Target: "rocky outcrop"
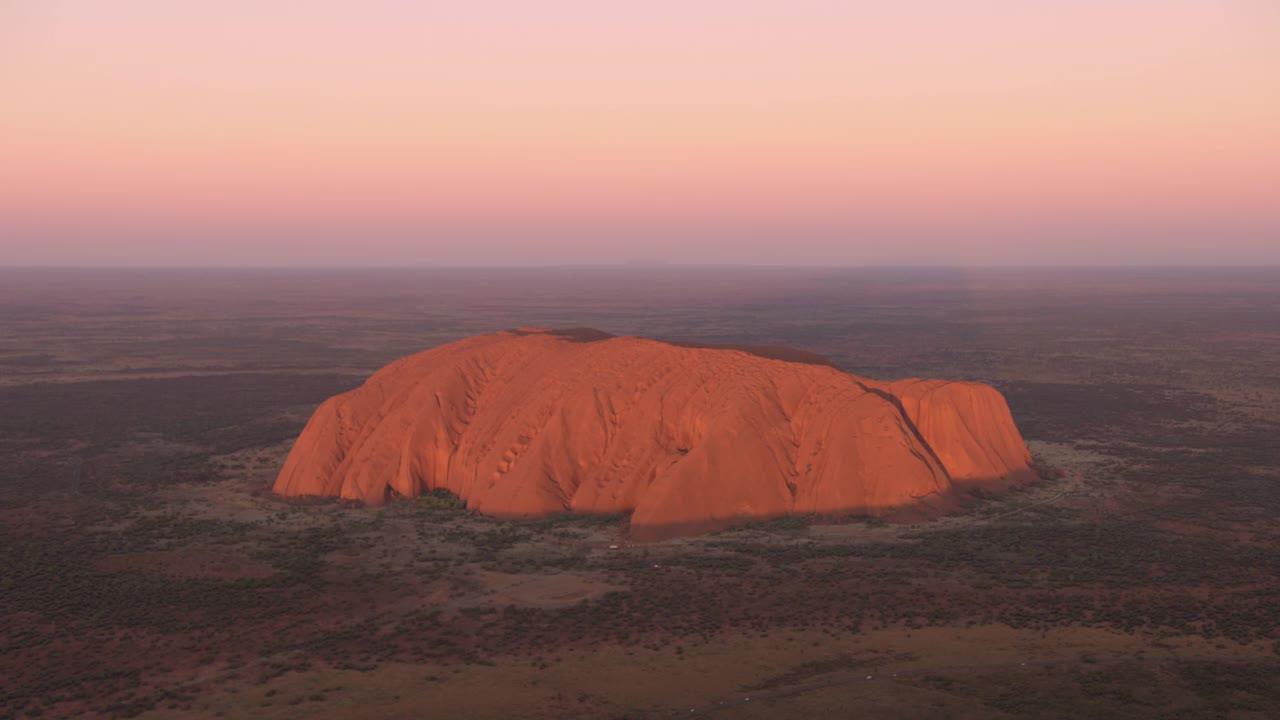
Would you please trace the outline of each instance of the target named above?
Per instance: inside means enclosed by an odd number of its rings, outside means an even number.
[[[524,517],[563,512],[630,513],[633,535],[654,538],[709,530],[739,521],[791,514],[884,514],[897,509],[925,506],[945,511],[966,488],[1001,489],[1032,481],[1029,455],[1002,396],[991,387],[975,383],[916,380],[882,383],[850,375],[802,353],[690,346],[583,331],[520,330],[475,337],[415,354],[390,364],[353,391],[328,399],[317,409],[294,446],[273,488],[280,495],[327,495],[377,504],[443,487],[464,499],[470,509],[500,517]]]

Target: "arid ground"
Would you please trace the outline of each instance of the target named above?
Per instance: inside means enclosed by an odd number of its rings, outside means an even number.
[[[1280,709],[1280,270],[782,270],[635,268],[586,270],[282,271],[0,270],[0,717],[284,718],[1277,717]],[[500,521],[472,515],[444,494],[367,509],[327,501],[283,502],[267,490],[313,407],[397,357],[470,335],[519,326],[584,327],[678,341],[787,346],[821,354],[843,369],[882,379],[917,376],[987,381],[1004,393],[1045,479],[1009,496],[974,496],[962,513],[920,524],[892,524],[856,517],[821,525],[797,517],[649,545],[627,542],[625,517]]]

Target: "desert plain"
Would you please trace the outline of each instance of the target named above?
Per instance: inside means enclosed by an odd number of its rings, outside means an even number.
[[[790,269],[640,267],[518,270],[2,270],[0,283],[0,717],[280,718],[1275,717],[1280,711],[1280,277],[1275,269]],[[281,498],[270,492],[294,441],[317,406],[398,358],[474,335],[526,327],[585,328],[679,342],[791,347],[869,379],[940,378],[987,383],[1002,393],[1036,463],[1038,481],[1006,493],[969,492],[958,512],[911,521],[862,516],[776,518],[658,542],[636,542],[626,516],[560,514],[518,521],[472,513],[446,491],[374,506],[317,498]]]

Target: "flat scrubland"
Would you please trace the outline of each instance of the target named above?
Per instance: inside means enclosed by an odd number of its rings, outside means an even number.
[[[0,717],[240,718],[1091,717],[1276,717],[1280,705],[1280,271],[785,271],[667,270],[382,272],[0,271]],[[795,517],[662,543],[630,544],[625,517],[557,517],[513,523],[475,516],[445,494],[366,509],[328,501],[283,502],[267,491],[291,443],[315,405],[399,356],[476,333],[517,326],[584,327],[692,342],[787,345],[825,355],[842,368],[876,378],[922,376],[989,381],[1004,393],[1045,477],[1034,487],[999,496],[974,496],[962,513],[924,523],[897,524],[856,517],[819,524]]]

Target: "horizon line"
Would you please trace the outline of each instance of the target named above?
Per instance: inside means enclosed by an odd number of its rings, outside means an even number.
[[[906,263],[824,264],[702,263],[625,262],[617,263],[497,264],[466,263],[431,265],[338,265],[232,264],[185,264],[163,265],[127,264],[84,265],[62,264],[0,265],[0,271],[35,270],[118,270],[141,271],[185,271],[198,270],[221,271],[395,271],[504,270],[540,271],[551,270],[873,270],[878,269],[931,270],[1048,270],[1190,269],[1241,270],[1280,269],[1280,262],[1256,263],[1111,263],[1089,264],[1030,263],[1014,264],[928,264]]]

